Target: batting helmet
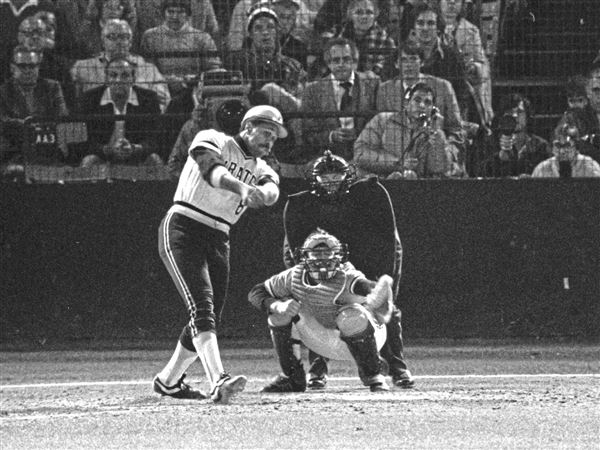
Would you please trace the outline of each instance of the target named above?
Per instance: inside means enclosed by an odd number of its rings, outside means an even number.
[[[332,278],[346,260],[348,254],[346,245],[341,243],[336,237],[319,228],[309,235],[301,248],[297,250],[299,261],[301,261],[313,279],[322,281]]]
[[[289,134],[283,124],[283,118],[279,110],[269,105],[259,105],[251,108],[247,111],[242,120],[241,127],[244,128],[248,122],[264,122],[276,125],[278,130],[278,138],[285,138]]]
[[[242,119],[247,110],[247,108],[240,99],[230,99],[220,104],[215,113],[215,118],[220,130],[229,135],[235,135],[240,131]]]
[[[330,150],[326,150],[323,155],[315,160],[308,174],[308,179],[313,193],[319,196],[335,196],[347,193],[350,185],[354,178],[354,171],[350,165],[342,158],[332,154]]]

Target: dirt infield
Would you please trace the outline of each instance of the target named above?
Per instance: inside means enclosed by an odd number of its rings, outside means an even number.
[[[213,448],[236,449],[261,448],[474,448],[575,448],[586,449],[597,448],[600,429],[600,345],[463,346],[415,346],[407,349],[410,365],[418,379],[416,389],[373,394],[360,385],[353,366],[345,362],[331,362],[332,377],[325,391],[282,395],[260,394],[259,389],[278,371],[271,349],[225,348],[222,357],[233,374],[247,374],[249,381],[247,389],[228,406],[217,406],[207,401],[185,401],[159,397],[152,393],[150,381],[170,355],[170,350],[53,351],[45,352],[0,352],[0,448],[5,449],[42,448]],[[199,364],[189,372],[191,380],[206,389]]]

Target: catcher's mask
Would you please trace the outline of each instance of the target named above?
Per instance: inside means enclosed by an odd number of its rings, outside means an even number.
[[[315,280],[325,281],[333,277],[347,259],[347,250],[346,245],[341,243],[337,238],[321,229],[317,229],[315,232],[311,233],[305,241],[300,249],[297,249],[298,256],[298,260],[302,262],[312,278]]]
[[[311,186],[311,191],[318,196],[331,197],[336,197],[347,193],[350,185],[354,177],[354,169],[342,158],[333,154],[327,149],[322,156],[316,159],[308,175],[308,180]]]

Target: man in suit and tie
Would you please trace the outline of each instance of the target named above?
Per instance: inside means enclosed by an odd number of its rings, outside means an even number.
[[[123,57],[118,57],[108,62],[106,69],[107,85],[92,89],[86,92],[81,99],[79,113],[86,115],[96,115],[87,119],[89,134],[87,154],[82,158],[81,166],[87,167],[108,162],[119,164],[130,164],[163,165],[162,159],[155,153],[156,136],[152,132],[159,129],[155,119],[147,116],[139,118],[140,114],[159,116],[160,106],[157,94],[153,91],[135,86],[135,64]],[[106,116],[125,115],[125,120],[106,120]]]
[[[325,45],[323,57],[331,73],[323,78],[308,84],[303,92],[301,109],[302,113],[329,112],[332,116],[324,117],[307,117],[303,119],[302,128],[303,132],[304,158],[308,161],[322,154],[326,148],[347,160],[351,160],[353,155],[353,143],[375,111],[377,90],[380,82],[379,77],[371,73],[363,73],[356,70],[359,58],[359,52],[354,42],[344,38],[333,38]],[[339,112],[347,112],[348,116],[341,116]],[[366,116],[364,112],[372,114]]]

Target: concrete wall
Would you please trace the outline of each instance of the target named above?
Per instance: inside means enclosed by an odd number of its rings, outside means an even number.
[[[596,180],[485,180],[444,181],[387,182],[395,206],[405,253],[400,300],[406,337],[466,337],[555,336],[599,337],[600,329],[600,183]],[[2,301],[0,341],[135,338],[176,337],[186,320],[185,310],[157,253],[157,226],[171,202],[175,185],[169,182],[122,182],[114,183],[51,185],[2,185],[0,209],[1,219],[0,294]],[[256,283],[283,268],[280,248],[283,236],[281,216],[285,196],[274,208],[248,212],[232,233],[232,274],[229,298],[220,332],[221,336],[267,338],[265,318],[246,303],[246,292]],[[300,181],[283,183],[283,192],[290,193],[305,187]]]

